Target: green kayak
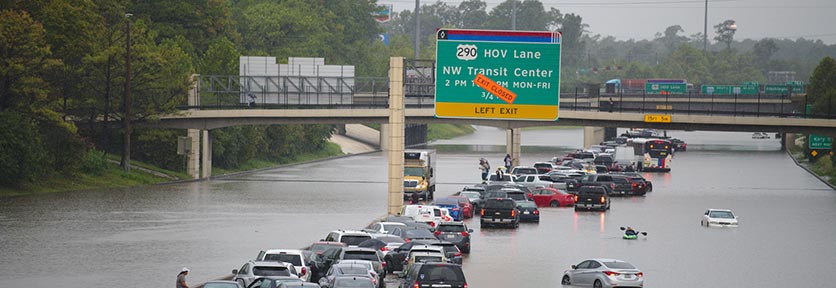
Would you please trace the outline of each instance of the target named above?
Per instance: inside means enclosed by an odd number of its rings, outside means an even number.
[[[638,238],[638,235],[623,235],[623,239],[633,240]]]

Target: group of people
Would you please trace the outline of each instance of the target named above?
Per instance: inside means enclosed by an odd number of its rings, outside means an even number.
[[[502,179],[505,172],[510,171],[513,161],[513,159],[510,154],[506,154],[506,155],[503,161],[505,166],[497,168],[496,172],[498,179]],[[480,158],[479,167],[481,173],[481,177],[482,181],[487,181],[490,173],[491,169],[489,162],[486,158]]]

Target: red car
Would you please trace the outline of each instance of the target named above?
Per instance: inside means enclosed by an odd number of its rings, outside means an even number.
[[[467,197],[465,196],[451,196],[448,198],[453,198],[458,200],[459,206],[461,207],[463,214],[464,218],[472,218],[474,215],[474,208]]]
[[[564,207],[573,206],[575,202],[574,196],[570,194],[567,194],[556,189],[548,187],[540,187],[542,188],[537,188],[530,193],[529,197],[534,199],[535,204],[539,207]]]

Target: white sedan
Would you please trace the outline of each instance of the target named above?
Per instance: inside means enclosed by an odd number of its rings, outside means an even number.
[[[730,227],[738,227],[738,217],[734,215],[731,210],[719,209],[708,209],[704,214],[701,221],[701,226]]]

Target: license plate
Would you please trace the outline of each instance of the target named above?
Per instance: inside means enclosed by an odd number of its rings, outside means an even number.
[[[528,211],[525,211],[522,213],[527,215],[531,213]]]
[[[454,238],[457,236],[450,234],[449,233],[446,237],[449,239]]]
[[[632,279],[633,277],[633,275],[629,274],[628,274],[623,277],[626,279]]]
[[[500,212],[495,212],[495,215],[499,215],[502,213]]]

